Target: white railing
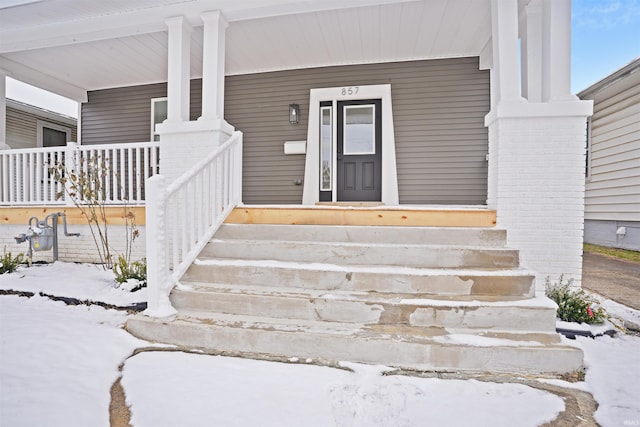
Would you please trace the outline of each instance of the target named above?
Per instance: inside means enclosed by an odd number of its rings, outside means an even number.
[[[87,173],[92,164],[101,166],[100,176],[106,204],[144,204],[146,180],[159,172],[159,142],[151,142],[96,145],[79,145],[70,141],[67,146],[43,148],[0,150],[0,206],[30,205],[72,204],[61,183],[55,180],[51,168],[58,168],[66,174],[74,172],[77,176]]]
[[[172,183],[168,183],[163,175],[153,176],[147,183],[146,229],[147,279],[148,307],[144,314],[155,317],[165,317],[176,313],[169,300],[169,294],[171,290],[233,209],[241,202],[242,186],[242,132],[236,131],[226,142]]]

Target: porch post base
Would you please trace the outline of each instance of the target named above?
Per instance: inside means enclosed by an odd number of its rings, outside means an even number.
[[[507,229],[507,244],[520,250],[521,265],[536,272],[537,287],[542,290],[546,276],[552,281],[557,281],[560,275],[573,280],[575,285],[581,285],[584,206],[586,119],[591,113],[591,103],[576,101],[559,104],[524,104],[520,108],[498,109],[486,117],[489,130],[489,208],[497,210],[497,226]]]
[[[218,119],[214,120],[201,120],[175,123],[167,122],[157,125],[157,132],[160,136],[161,155],[160,160],[160,168],[168,183],[170,183],[184,173],[192,166],[212,152],[215,148],[222,144],[231,136],[235,129],[224,120]]]

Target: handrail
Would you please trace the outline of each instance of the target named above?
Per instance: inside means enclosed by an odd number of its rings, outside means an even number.
[[[148,307],[144,314],[154,317],[165,317],[176,313],[169,300],[171,290],[215,233],[235,206],[241,202],[242,175],[242,132],[236,131],[227,141],[169,185],[163,175],[157,175],[148,180],[147,185],[146,234]]]
[[[53,178],[50,168],[59,165],[67,171],[78,173],[85,171],[91,158],[96,159],[104,165],[103,183],[106,204],[143,204],[145,199],[145,181],[159,172],[159,142],[146,142],[91,145],[79,145],[71,141],[66,146],[0,150],[0,205],[12,206],[31,205],[51,205],[72,204],[62,185]]]

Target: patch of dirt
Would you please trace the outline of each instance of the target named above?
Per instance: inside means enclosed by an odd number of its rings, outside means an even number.
[[[640,311],[640,262],[623,260],[599,254],[585,252],[583,255],[583,271],[582,284],[584,288],[599,294],[605,297],[632,308]]]
[[[544,390],[560,396],[564,400],[565,406],[565,411],[561,412],[556,419],[543,425],[542,427],[598,427],[598,425],[592,417],[598,406],[592,395],[583,391],[555,386],[542,383],[538,384],[526,384],[532,387]]]
[[[130,423],[131,415],[130,410],[126,403],[124,390],[121,384],[121,376],[112,386],[110,391],[111,395],[111,401],[109,407],[109,418],[111,427],[132,427]]]

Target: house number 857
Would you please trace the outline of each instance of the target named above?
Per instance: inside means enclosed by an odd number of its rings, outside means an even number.
[[[353,87],[343,87],[341,90],[341,94],[344,95],[354,95],[358,93],[359,89],[358,85]]]

